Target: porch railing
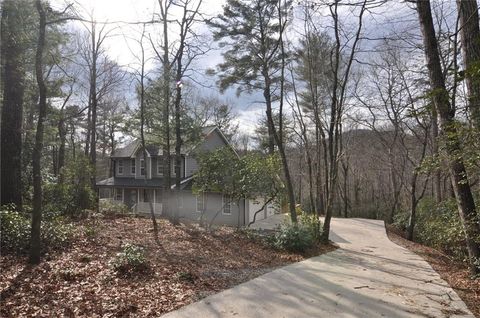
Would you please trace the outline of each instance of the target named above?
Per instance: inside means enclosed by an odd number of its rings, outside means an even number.
[[[148,202],[138,202],[132,207],[133,211],[143,213],[150,213],[150,203]],[[160,215],[162,214],[162,204],[160,203],[152,203],[154,211],[155,214]]]

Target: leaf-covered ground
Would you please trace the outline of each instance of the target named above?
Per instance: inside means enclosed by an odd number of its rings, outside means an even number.
[[[457,293],[476,317],[480,317],[480,279],[473,280],[467,267],[464,263],[456,261],[440,251],[424,245],[406,240],[398,230],[391,226],[387,226],[387,232],[389,237],[393,242],[410,250],[424,258],[432,267]]]
[[[26,258],[5,255],[1,256],[0,275],[0,317],[22,317],[26,316],[47,317],[59,316],[82,317],[157,316],[229,287],[258,276],[277,267],[302,260],[303,255],[274,250],[256,240],[250,239],[245,233],[229,228],[221,228],[211,232],[206,232],[193,225],[174,226],[165,220],[160,221],[160,244],[155,243],[152,233],[151,220],[138,218],[100,219],[95,226],[85,223],[77,224],[78,232],[72,246],[61,252],[55,252],[46,255],[41,264],[33,267],[26,265]],[[132,243],[145,247],[150,271],[128,277],[118,275],[109,263],[121,249],[122,243]],[[323,246],[309,253],[316,254],[332,250],[333,246]]]

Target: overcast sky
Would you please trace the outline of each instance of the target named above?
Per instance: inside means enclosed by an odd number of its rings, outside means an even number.
[[[139,31],[142,26],[129,24],[128,22],[148,21],[152,19],[152,14],[159,11],[157,0],[74,0],[76,8],[84,15],[93,13],[95,20],[112,22],[121,21],[121,23],[108,25],[114,29],[113,34],[106,42],[109,56],[120,64],[128,68],[135,67],[137,60],[134,53],[139,44],[129,38],[138,38]],[[417,25],[415,12],[402,1],[392,1],[382,7],[367,15],[365,19],[364,34],[371,38],[381,37],[387,32],[405,33],[417,29]],[[237,98],[233,89],[228,91],[222,97],[230,101],[239,117],[240,128],[246,132],[252,132],[258,120],[264,109],[260,92],[252,96],[244,95]],[[200,88],[205,96],[219,94],[215,84],[215,80],[204,75],[204,71],[209,68],[214,68],[222,59],[219,49],[213,50],[196,62],[195,68],[199,70],[196,76],[205,86]],[[202,12],[213,17],[222,11],[223,0],[204,0]],[[375,47],[375,41],[371,41],[367,45],[365,40],[361,47],[366,51],[362,58],[368,59],[369,51]],[[65,8],[65,3],[72,0],[51,0],[52,6],[57,9]],[[160,32],[159,26],[150,26],[147,32],[153,37]],[[327,25],[332,21],[326,16],[319,23],[321,28],[329,29]],[[289,37],[294,39],[298,31],[295,25],[290,32]],[[203,25],[200,30],[207,35],[208,29]],[[172,31],[171,38],[175,36]],[[80,27],[80,22],[75,22]],[[153,52],[149,52],[153,58]]]

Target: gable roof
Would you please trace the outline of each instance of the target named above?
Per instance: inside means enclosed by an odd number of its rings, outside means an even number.
[[[224,142],[230,148],[238,155],[228,140],[219,128],[215,125],[208,126],[202,127],[201,132],[201,141],[196,144],[192,147],[188,149],[182,147],[181,152],[183,154],[190,154],[208,138],[213,132],[217,131]],[[131,142],[124,147],[116,150],[114,152],[111,156],[111,158],[134,158],[136,154],[141,147],[141,143],[140,139],[136,139]],[[163,149],[159,146],[155,144],[146,144],[146,148],[148,155],[153,156],[159,156],[163,155]]]
[[[140,141],[141,140],[137,139],[127,144],[124,148],[116,149],[114,152],[111,156],[113,158],[129,158],[134,157],[138,147],[140,146]]]

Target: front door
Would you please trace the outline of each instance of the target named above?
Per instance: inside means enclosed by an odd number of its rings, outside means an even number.
[[[129,191],[129,202],[128,204],[131,209],[137,202],[137,191],[136,189],[132,189],[130,190]]]

